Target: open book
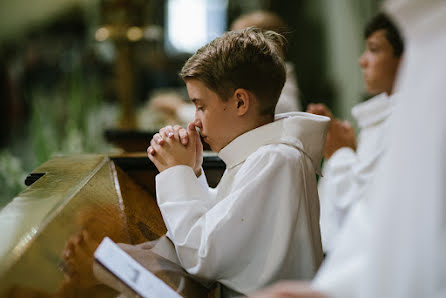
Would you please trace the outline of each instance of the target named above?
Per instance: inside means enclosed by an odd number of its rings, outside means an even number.
[[[136,246],[125,245],[123,249],[107,237],[105,237],[94,254],[95,260],[94,270],[96,276],[101,282],[130,297],[138,296],[154,298],[158,297],[167,298],[190,297],[215,297],[213,292],[198,282],[178,265],[146,249],[141,249]]]

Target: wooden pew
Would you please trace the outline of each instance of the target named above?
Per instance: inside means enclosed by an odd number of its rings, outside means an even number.
[[[34,170],[27,179],[28,188],[20,194],[0,212],[0,224],[6,233],[2,233],[0,253],[0,297],[117,297],[115,291],[103,285],[95,283],[91,276],[92,252],[106,235],[116,242],[134,244],[156,239],[165,234],[166,229],[155,200],[155,177],[157,170],[144,154],[131,154],[111,156],[103,155],[86,155],[55,157]],[[217,184],[225,168],[224,163],[216,157],[205,157],[203,166],[211,186]],[[185,275],[185,279],[190,285],[188,294],[182,293],[185,297],[194,292],[193,297],[207,297],[211,291]],[[174,286],[168,281],[178,279],[166,271],[162,277],[169,285]]]

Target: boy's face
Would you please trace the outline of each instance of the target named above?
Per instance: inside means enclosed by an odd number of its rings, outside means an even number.
[[[213,151],[218,152],[237,136],[234,133],[233,126],[237,121],[232,98],[225,102],[213,91],[206,87],[206,85],[197,79],[186,79],[186,85],[190,99],[196,106],[195,120],[196,126],[200,128],[200,133],[206,143],[208,143]]]
[[[359,59],[359,63],[363,71],[363,75],[366,86],[367,92],[371,94],[378,94],[384,92],[390,95],[392,92],[400,60],[400,57],[394,56],[393,49],[386,37],[386,31],[383,29],[376,31],[369,36],[366,41],[366,48],[363,54]]]

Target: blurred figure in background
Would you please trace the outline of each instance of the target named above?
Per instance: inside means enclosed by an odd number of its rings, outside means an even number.
[[[323,170],[323,177],[319,182],[319,190],[321,205],[321,234],[325,253],[329,253],[335,245],[338,234],[351,207],[369,191],[369,185],[382,155],[388,146],[387,133],[388,120],[394,103],[393,95],[394,85],[404,48],[403,41],[398,30],[389,17],[380,12],[367,24],[364,33],[366,41],[366,48],[359,60],[368,94],[376,95],[368,100],[355,106],[352,110],[353,117],[357,120],[360,130],[357,145],[353,127],[349,122],[334,118],[330,110],[324,104],[309,104],[307,112],[328,116],[332,119],[327,136],[324,152],[325,164]]]
[[[397,100],[389,125],[388,135],[392,140],[383,156],[373,182],[373,186],[365,199],[360,200],[349,214],[335,249],[328,255],[312,284],[292,282],[278,284],[259,293],[253,297],[357,297],[361,298],[376,297],[408,298],[429,297],[446,297],[446,259],[443,254],[446,249],[445,225],[446,221],[445,202],[446,158],[444,153],[446,149],[446,128],[444,84],[446,77],[446,37],[444,30],[446,23],[446,1],[395,0],[386,3],[387,9],[401,26],[406,42],[404,64],[399,75],[396,90],[403,100]],[[425,108],[420,109],[420,99]]]
[[[234,21],[229,30],[240,30],[249,27],[256,27],[261,29],[274,31],[286,37],[289,29],[285,23],[277,14],[266,11],[257,11],[241,16]],[[275,114],[298,111],[302,110],[299,98],[299,92],[294,68],[291,62],[285,62],[286,70],[286,81],[275,109]],[[150,103],[151,109],[157,110],[171,119],[171,115],[176,115],[177,122],[186,123],[193,121],[194,117],[195,109],[194,105],[179,99],[176,97],[172,97],[161,100],[154,100]],[[286,61],[286,49],[284,46],[280,54]]]
[[[231,26],[230,30],[238,30],[249,27],[256,27],[261,29],[274,31],[288,38],[289,29],[283,19],[273,12],[258,10],[241,16],[234,21]],[[301,104],[299,98],[299,92],[294,66],[288,61],[286,61],[286,48],[283,48],[281,53],[286,65],[286,81],[275,110],[276,114],[288,112],[299,111],[301,110]]]

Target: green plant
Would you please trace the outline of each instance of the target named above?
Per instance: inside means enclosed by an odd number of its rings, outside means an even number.
[[[24,181],[26,174],[22,166],[20,159],[14,156],[7,150],[2,150],[0,153],[0,209],[13,197],[25,188]]]
[[[54,154],[97,153],[113,150],[112,146],[106,143],[103,137],[103,130],[107,127],[113,126],[117,118],[118,111],[117,108],[111,105],[104,104],[99,91],[97,85],[82,79],[80,73],[74,73],[63,87],[53,95],[44,94],[39,92],[34,92],[32,100],[32,115],[30,124],[30,132],[33,150],[37,164],[41,164],[50,158]]]

